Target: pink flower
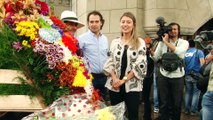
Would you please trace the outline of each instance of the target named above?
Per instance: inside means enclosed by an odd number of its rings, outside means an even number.
[[[17,51],[18,53],[22,48],[22,46],[20,42],[14,42],[13,45],[13,49],[14,47]]]

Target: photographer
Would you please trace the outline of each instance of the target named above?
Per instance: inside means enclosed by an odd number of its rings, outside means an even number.
[[[170,120],[168,119],[176,120],[180,120],[181,112],[181,107],[183,95],[184,79],[185,72],[183,66],[179,66],[175,69],[172,68],[171,71],[167,71],[168,69],[165,70],[166,66],[172,66],[170,65],[165,66],[161,65],[158,71],[159,71],[157,83],[159,92],[160,102],[160,114],[158,119],[161,120]],[[173,53],[181,59],[183,59],[184,55],[187,50],[189,45],[187,41],[180,38],[179,39],[180,33],[180,28],[179,24],[175,23],[170,23],[169,26],[171,27],[171,31],[168,31],[170,32],[164,34],[162,41],[160,41],[154,53],[153,57],[155,61],[161,60],[163,61],[162,57],[168,52]]]
[[[209,78],[207,90],[205,94],[203,95],[202,102],[201,116],[201,120],[212,120],[213,116],[213,65],[212,63],[211,68]],[[211,50],[211,51],[207,57],[206,56],[206,61],[207,63],[212,61],[213,59],[213,50]]]

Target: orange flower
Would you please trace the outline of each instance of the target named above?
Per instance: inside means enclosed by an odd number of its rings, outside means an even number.
[[[23,10],[18,11],[20,12],[13,14],[15,15],[10,18],[14,19],[14,24],[21,22],[19,21],[27,20],[27,16],[24,14]]]
[[[23,0],[23,5],[24,3],[23,9],[27,10],[28,9],[36,9],[36,7],[34,3],[34,0],[25,0],[24,2]]]
[[[4,0],[1,0],[0,3],[0,8],[4,7]]]
[[[1,7],[0,8],[1,8],[0,11],[0,26],[2,26],[3,20],[8,16],[9,16],[10,13],[6,13],[6,11],[4,7]],[[1,2],[0,5],[1,6]]]

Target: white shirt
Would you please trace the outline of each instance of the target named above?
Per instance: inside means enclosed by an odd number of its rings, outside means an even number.
[[[188,41],[184,40],[180,38],[177,40],[177,44],[171,41],[170,43],[174,45],[175,47],[176,45],[176,48],[174,52],[175,53],[181,58],[183,59],[186,52],[189,46],[189,45]],[[165,70],[162,69],[164,68],[160,68],[160,73],[164,76],[168,77],[169,78],[174,78],[183,77],[185,74],[184,68],[183,66],[181,70],[180,67],[178,69],[172,72],[169,72]],[[160,60],[163,54],[167,52],[167,48],[166,44],[162,41],[160,41],[154,53],[154,56],[153,57],[155,61],[156,61]]]

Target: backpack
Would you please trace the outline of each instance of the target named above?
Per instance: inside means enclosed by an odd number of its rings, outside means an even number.
[[[204,76],[209,76],[211,68],[213,61],[208,62],[210,63],[205,63],[205,64],[201,66],[200,73]]]
[[[206,63],[201,67],[200,72],[200,73],[203,77],[203,79],[199,79],[197,80],[196,85],[199,90],[201,90],[201,92],[206,92],[208,85],[209,80],[209,76],[211,69],[211,68],[213,61],[208,62],[210,63]]]
[[[183,60],[180,58],[179,57],[177,54],[170,52],[166,52],[168,53],[165,53],[162,55],[161,66],[164,70],[171,72],[176,70],[179,68],[177,67],[182,67],[183,65]]]
[[[193,79],[194,77],[194,79],[196,83],[197,88],[200,90],[202,91],[200,92],[205,92],[207,89],[208,84],[209,80],[209,76],[211,68],[212,61],[208,62],[210,63],[205,63],[205,64],[201,66],[199,73],[195,73],[193,70],[188,73]],[[196,52],[196,56],[198,59],[198,53],[197,55],[198,50],[197,48]]]

